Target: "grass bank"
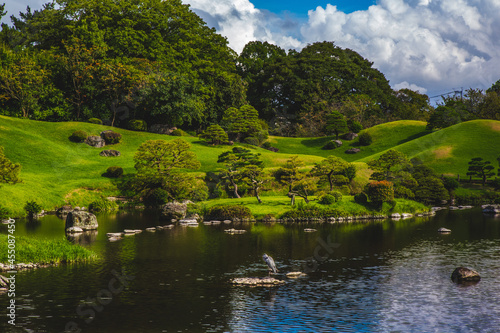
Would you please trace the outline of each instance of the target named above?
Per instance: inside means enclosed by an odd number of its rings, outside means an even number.
[[[93,252],[79,245],[73,244],[65,239],[51,240],[45,239],[41,239],[34,237],[16,237],[15,248],[16,263],[30,263],[45,264],[68,263],[80,262],[94,259],[98,256]],[[8,264],[8,236],[4,234],[0,234],[0,263]]]

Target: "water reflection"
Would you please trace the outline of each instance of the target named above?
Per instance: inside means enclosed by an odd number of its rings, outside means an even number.
[[[96,241],[97,240],[98,232],[97,230],[89,230],[84,232],[76,233],[67,233],[66,235],[66,239],[71,242],[75,244],[86,245],[90,245]]]

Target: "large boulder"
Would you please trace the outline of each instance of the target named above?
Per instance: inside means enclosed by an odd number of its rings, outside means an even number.
[[[121,153],[119,151],[115,150],[102,150],[99,155],[105,157],[116,157],[121,155]]]
[[[459,283],[464,282],[476,282],[480,280],[481,278],[478,272],[475,271],[471,269],[463,267],[457,267],[453,272],[451,276],[451,279],[455,282]]]
[[[96,148],[101,148],[105,146],[105,140],[100,136],[88,136],[85,140],[85,142],[86,144]]]
[[[73,211],[67,214],[65,229],[67,230],[73,227],[78,227],[85,231],[88,230],[93,230],[98,228],[98,224],[97,219],[95,215],[91,213],[83,211]]]
[[[357,148],[353,148],[346,150],[345,153],[348,154],[355,154],[360,152],[361,150]]]
[[[161,124],[155,124],[150,127],[149,132],[160,134],[164,134],[169,135],[175,130],[178,128],[174,127],[170,127],[169,125]]]
[[[358,134],[354,133],[348,133],[344,135],[344,139],[350,141],[351,141],[358,137]]]
[[[163,220],[170,221],[174,219],[175,220],[180,220],[186,218],[187,204],[191,202],[187,201],[184,201],[186,202],[170,202],[166,204],[161,207],[160,219]]]

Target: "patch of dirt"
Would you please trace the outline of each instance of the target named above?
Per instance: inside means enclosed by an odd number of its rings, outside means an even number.
[[[453,147],[451,146],[445,146],[437,149],[433,152],[435,156],[436,159],[440,159],[449,158],[452,156],[451,152],[452,154]]]
[[[500,132],[500,122],[492,122],[491,121],[490,126],[494,131],[496,131]]]

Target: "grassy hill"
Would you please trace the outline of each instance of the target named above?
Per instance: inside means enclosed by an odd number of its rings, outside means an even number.
[[[102,194],[107,195],[116,194],[116,190],[109,179],[101,176],[109,166],[117,165],[124,168],[125,173],[134,173],[133,157],[140,144],[147,140],[154,139],[172,140],[176,137],[127,130],[92,124],[72,122],[58,123],[43,122],[0,116],[0,145],[4,147],[6,156],[13,161],[22,165],[21,177],[24,182],[14,185],[3,185],[0,189],[0,204],[14,212],[20,213],[25,202],[34,199],[48,209],[68,202],[77,205],[86,205],[94,198]],[[367,179],[369,174],[364,162],[376,157],[388,149],[396,149],[405,153],[410,157],[418,156],[431,165],[438,173],[455,174],[460,173],[464,178],[467,168],[467,162],[473,157],[479,156],[494,162],[500,154],[500,121],[479,120],[460,124],[443,130],[431,133],[425,130],[425,123],[416,121],[400,121],[380,125],[367,129],[374,139],[374,143],[367,147],[359,147],[363,152],[353,155],[345,154],[346,148],[358,146],[356,141],[344,141],[344,147],[333,150],[322,150],[323,143],[332,138],[291,138],[271,137],[274,146],[280,149],[278,154],[260,148],[250,147],[261,154],[267,168],[276,168],[283,164],[290,156],[298,155],[310,166],[332,153],[356,164],[360,171],[361,179]],[[122,134],[123,140],[119,144],[99,149],[69,141],[69,136],[76,130],[83,130],[92,135],[98,135],[102,130],[112,129]],[[217,156],[232,147],[227,146],[213,147],[207,146],[196,137],[183,137],[186,141],[190,142],[202,165],[200,173],[217,170]],[[115,149],[121,152],[121,157],[102,157],[98,154],[105,149]]]

